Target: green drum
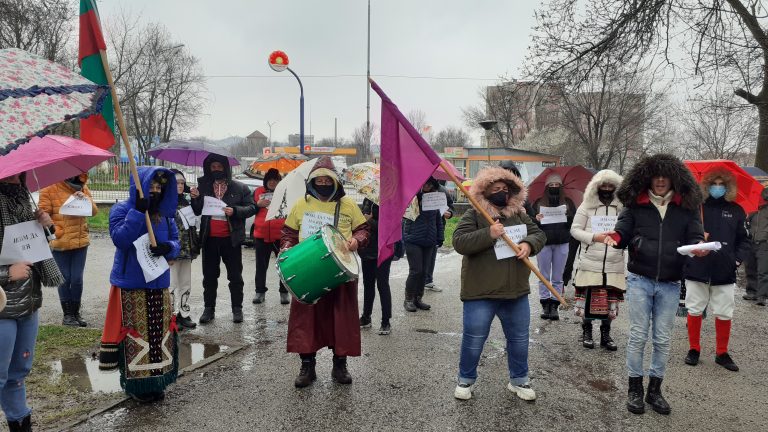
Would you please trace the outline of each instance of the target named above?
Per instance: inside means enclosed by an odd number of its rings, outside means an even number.
[[[347,249],[346,240],[342,234],[331,225],[325,225],[315,234],[305,239],[293,247],[281,253],[278,257],[276,267],[280,278],[286,287],[296,298],[300,302],[306,304],[314,304],[324,295],[344,283],[358,278],[359,266],[355,254]]]

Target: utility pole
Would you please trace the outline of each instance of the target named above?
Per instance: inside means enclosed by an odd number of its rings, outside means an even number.
[[[334,121],[334,147],[338,147],[337,134],[337,119],[335,116]]]
[[[273,125],[277,123],[277,121],[272,121],[274,122],[267,121],[267,122],[269,129],[269,136],[268,140],[269,140],[268,144],[270,147],[271,154],[274,154],[275,148],[274,150],[274,145],[271,139],[271,129]]]
[[[366,141],[365,145],[367,146],[365,153],[370,149],[371,140],[370,125],[370,90],[371,92],[370,81],[371,77],[370,72],[370,48],[371,12],[371,1],[368,0],[367,33],[367,77],[366,82],[367,92],[366,115]]]

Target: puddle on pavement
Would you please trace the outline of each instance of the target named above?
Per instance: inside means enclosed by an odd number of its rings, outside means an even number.
[[[114,393],[122,391],[119,381],[119,371],[115,369],[106,371],[100,370],[98,359],[76,357],[67,359],[55,360],[51,365],[53,372],[51,379],[58,380],[62,374],[67,374],[71,384],[79,391],[87,393]],[[180,343],[179,348],[179,370],[200,362],[221,352],[227,351],[229,347],[225,345],[194,343]]]
[[[600,391],[607,392],[612,392],[618,390],[614,380],[608,380],[595,379],[591,380],[587,380],[587,383],[593,388]]]

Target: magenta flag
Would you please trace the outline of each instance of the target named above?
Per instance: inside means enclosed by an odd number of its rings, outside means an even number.
[[[375,82],[371,80],[372,89],[382,98],[381,121],[381,147],[380,200],[378,234],[378,265],[393,255],[394,244],[402,238],[401,222],[408,205],[440,163],[441,159]]]

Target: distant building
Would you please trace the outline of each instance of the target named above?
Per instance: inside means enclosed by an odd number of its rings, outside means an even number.
[[[248,147],[257,149],[255,154],[261,154],[264,148],[269,145],[268,141],[268,137],[259,131],[256,130],[246,137],[246,142]]]
[[[290,134],[288,138],[289,138],[288,142],[290,146],[298,147],[300,144],[300,134]],[[314,135],[304,135],[304,146],[314,146]]]

